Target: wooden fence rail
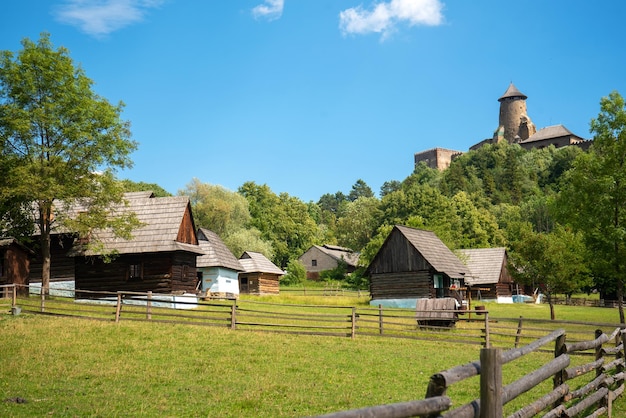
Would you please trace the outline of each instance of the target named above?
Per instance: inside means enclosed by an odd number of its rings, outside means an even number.
[[[624,390],[626,332],[619,326],[603,324],[614,330],[608,335],[594,328],[594,339],[588,339],[590,323],[533,320],[522,318],[491,318],[488,311],[475,311],[472,320],[469,315],[458,320],[455,327],[421,326],[417,320],[425,316],[422,311],[377,307],[298,305],[255,301],[178,299],[173,295],[132,292],[111,292],[99,300],[75,300],[70,298],[39,295],[27,297],[19,296],[14,285],[0,287],[4,297],[0,302],[0,307],[7,306],[14,315],[24,312],[114,321],[144,321],[226,327],[235,330],[260,330],[273,332],[346,336],[353,338],[359,335],[436,340],[444,342],[483,344],[480,359],[433,375],[426,389],[425,399],[334,413],[324,417],[343,418],[377,416],[398,418],[411,416],[446,417],[496,417],[505,405],[551,378],[553,382],[552,389],[511,414],[510,418],[528,418],[541,414],[547,417],[562,417],[611,415],[613,401],[622,395]],[[554,358],[532,372],[506,385],[502,384],[503,370],[511,363],[529,354],[548,351]],[[451,386],[480,375],[480,398],[452,410],[447,391]],[[550,330],[555,324],[566,324],[576,329],[571,333],[563,328]],[[83,297],[102,297],[103,293],[91,295],[86,291],[75,291]]]

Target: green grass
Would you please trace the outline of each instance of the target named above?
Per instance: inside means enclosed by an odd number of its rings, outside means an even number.
[[[348,409],[424,398],[429,377],[440,371],[478,359],[480,346],[417,340],[357,336],[354,340],[347,338],[281,334],[230,330],[223,328],[136,322],[114,322],[23,314],[18,316],[0,315],[2,358],[0,365],[0,416],[135,416],[284,417],[307,416]],[[557,319],[617,323],[617,309],[570,307],[558,306]],[[365,306],[366,301],[340,297],[243,297],[242,300],[296,304],[319,304],[339,306]],[[525,317],[550,318],[547,305],[508,305],[486,304],[491,317]],[[504,366],[503,381],[509,383],[544,364],[552,358],[551,353],[535,353]],[[479,396],[478,377],[451,387],[448,393],[456,407]],[[541,387],[507,405],[505,412],[510,413],[548,391],[552,381],[546,381]],[[614,417],[626,413],[623,397],[615,404]],[[17,398],[27,399],[24,404],[7,401]]]

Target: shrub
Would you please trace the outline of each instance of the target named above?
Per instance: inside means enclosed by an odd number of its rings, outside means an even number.
[[[286,269],[286,274],[281,277],[280,283],[287,286],[300,284],[306,280],[306,269],[304,265],[299,261],[294,259],[288,262]]]

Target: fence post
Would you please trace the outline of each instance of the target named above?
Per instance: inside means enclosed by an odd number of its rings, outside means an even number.
[[[485,348],[489,348],[490,346],[490,337],[489,322],[489,318],[488,311],[485,311],[484,315],[485,319]]]
[[[563,354],[565,350],[566,334],[561,334],[555,341],[554,357],[556,358]],[[561,370],[556,373],[553,378],[553,388],[555,389],[561,385],[565,382],[565,371]],[[562,397],[561,397],[553,403],[553,408],[555,408],[562,404]]]
[[[382,304],[380,304],[378,305],[379,311],[379,331],[380,335],[382,335],[384,331],[383,330],[384,322],[383,313],[383,309]]]
[[[500,418],[503,416],[502,393],[502,372],[501,349],[497,348],[483,348],[480,352],[480,362],[481,366],[480,377],[480,418]]]
[[[122,294],[123,293],[119,292],[117,294],[117,302],[115,318],[115,322],[118,323],[120,319],[120,317],[122,306]]]
[[[147,320],[151,320],[152,318],[151,313],[152,301],[151,303],[152,297],[152,291],[148,291],[147,296],[146,312],[146,316]]]
[[[354,339],[356,331],[356,307],[352,307],[351,322],[351,338]]]
[[[12,308],[15,308],[17,304],[17,289],[16,285],[13,285],[12,292]]]
[[[41,301],[40,302],[40,311],[42,314],[45,310],[45,296],[43,282],[42,284],[40,294]]]
[[[598,360],[602,358],[603,356],[603,352],[601,344],[600,346],[596,347],[595,351],[596,351],[595,355],[595,359]],[[602,330],[598,329],[595,332],[595,339],[599,338],[603,333]],[[600,367],[596,369],[596,377],[599,377],[602,373],[602,368]]]
[[[236,308],[237,310],[236,304],[236,300],[234,300],[231,309],[231,324],[230,328],[233,330],[237,329],[236,328]]]
[[[521,315],[518,322],[518,325],[516,335],[514,346],[514,348],[518,348],[522,332],[523,321],[523,317]]]

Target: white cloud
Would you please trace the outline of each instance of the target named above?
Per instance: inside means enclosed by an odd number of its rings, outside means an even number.
[[[274,20],[280,18],[282,14],[284,6],[284,0],[265,0],[265,3],[257,6],[252,9],[252,13],[256,19],[262,18],[270,20]]]
[[[395,29],[397,24],[401,22],[405,22],[412,26],[419,25],[437,26],[443,22],[443,17],[442,12],[443,4],[438,0],[391,0],[387,2],[377,3],[372,10],[366,10],[361,6],[350,8],[340,12],[340,28],[343,34],[354,34],[381,33],[384,38],[390,35]]]
[[[76,26],[82,31],[90,35],[97,37],[101,37],[131,24],[142,21],[149,9],[155,8],[161,5],[164,0],[66,0],[63,4],[57,7],[54,11],[55,18],[60,22]]]

